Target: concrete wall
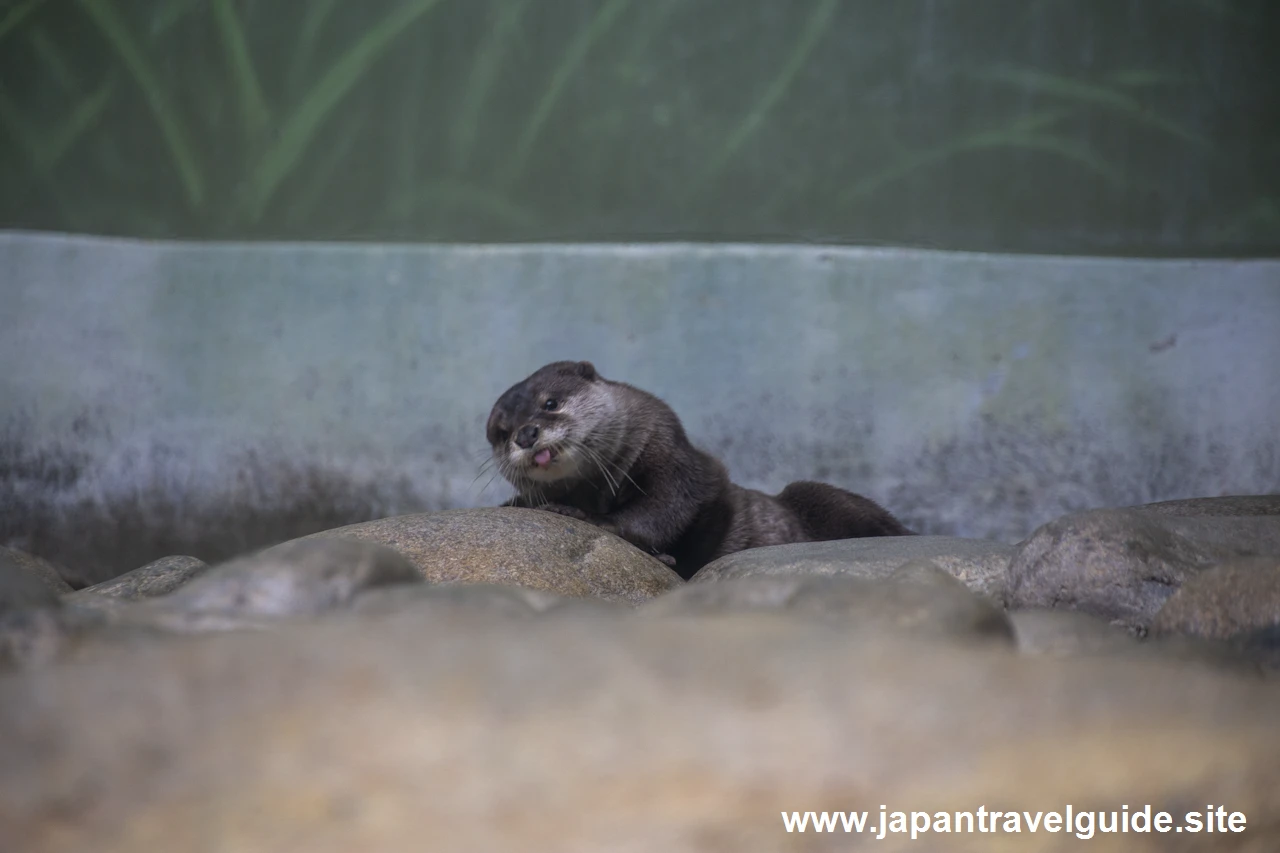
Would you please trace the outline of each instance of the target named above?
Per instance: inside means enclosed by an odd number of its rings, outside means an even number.
[[[919,530],[1015,540],[1065,510],[1198,495],[1280,491],[1280,262],[1136,261],[793,246],[653,245],[416,246],[157,243],[0,233],[0,541],[43,552],[97,575],[128,568],[156,552],[215,556],[321,526],[403,511],[497,503],[509,492],[476,476],[486,453],[483,423],[497,394],[545,362],[560,358],[592,359],[603,374],[652,390],[671,402],[695,440],[724,458],[738,483],[774,490],[797,478],[822,478],[879,499]]]

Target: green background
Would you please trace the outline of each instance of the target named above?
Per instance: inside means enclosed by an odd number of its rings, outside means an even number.
[[[811,241],[998,251],[1166,256],[1274,256],[1280,253],[1280,97],[1274,0],[361,0],[13,0],[0,4],[0,227],[167,238],[420,241],[586,241],[653,240]]]

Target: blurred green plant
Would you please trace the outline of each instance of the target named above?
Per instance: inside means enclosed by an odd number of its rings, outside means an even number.
[[[0,10],[0,225],[186,237],[461,240],[708,238],[920,243],[983,249],[1081,251],[1280,251],[1274,199],[1280,196],[1280,171],[1269,134],[1280,130],[1276,117],[1257,122],[1256,137],[1221,119],[1220,92],[1234,83],[1253,86],[1237,110],[1276,94],[1276,84],[1195,59],[1258,30],[1266,0],[1139,0],[1123,5],[1088,2],[1091,12],[1048,0],[991,0],[980,8],[963,0],[795,0],[465,0],[309,0],[288,5],[260,0],[78,0],[74,5],[20,0]],[[1046,30],[1085,50],[1030,49],[1027,34]],[[1139,39],[1131,30],[1143,15],[1164,29]],[[1177,209],[1181,231],[1169,228],[1169,210]],[[1250,55],[1270,55],[1260,36]]]

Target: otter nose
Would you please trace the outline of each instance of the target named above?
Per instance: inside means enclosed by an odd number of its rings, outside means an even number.
[[[523,449],[528,449],[534,444],[538,436],[538,427],[534,425],[530,424],[522,427],[518,432],[515,439],[516,444]]]

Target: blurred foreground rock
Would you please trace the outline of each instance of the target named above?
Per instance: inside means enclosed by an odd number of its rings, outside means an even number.
[[[794,810],[907,810],[1117,809],[1121,803],[1182,810],[1220,803],[1249,816],[1248,832],[1213,836],[1213,846],[1168,845],[1169,835],[1097,835],[1089,846],[1100,850],[1253,849],[1280,834],[1280,686],[1170,664],[1102,659],[1042,661],[1000,650],[869,638],[798,618],[759,614],[722,618],[479,620],[469,630],[403,613],[373,621],[341,616],[271,634],[240,633],[193,637],[0,680],[0,849],[44,851],[398,851],[508,850],[845,850],[871,839],[784,831],[780,812]],[[1041,832],[1016,836],[1018,850],[1074,850],[1074,836]],[[939,834],[926,839],[927,850],[986,849],[975,836]],[[915,849],[907,836],[890,836],[884,849]]]

